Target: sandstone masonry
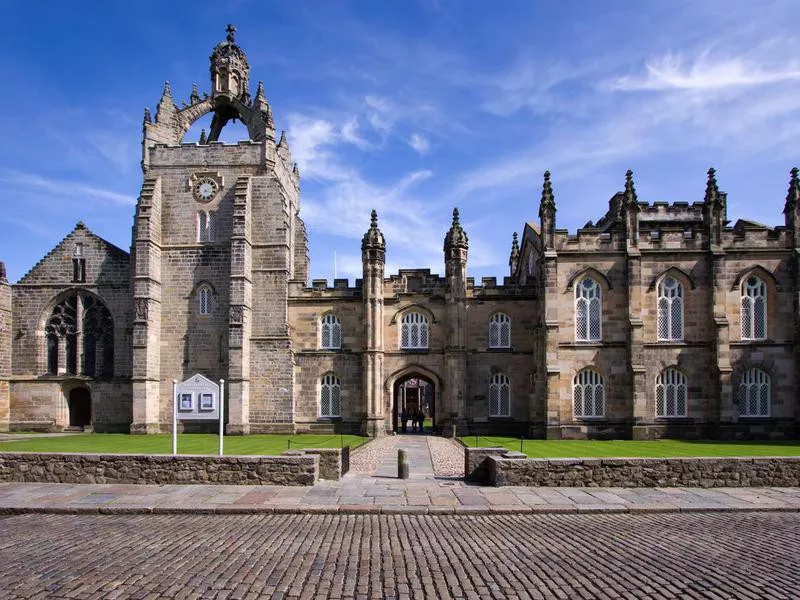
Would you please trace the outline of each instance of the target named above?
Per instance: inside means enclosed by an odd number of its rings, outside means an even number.
[[[800,429],[800,308],[800,175],[792,169],[782,225],[773,228],[743,219],[731,223],[715,171],[709,170],[702,200],[670,204],[639,201],[630,171],[602,217],[573,233],[556,227],[557,201],[550,174],[545,172],[536,224],[528,222],[512,237],[508,277],[467,278],[469,241],[456,210],[443,242],[444,276],[420,268],[385,273],[387,245],[374,210],[362,242],[362,279],[309,282],[308,242],[300,205],[300,173],[285,135],[276,136],[274,117],[261,82],[251,88],[249,61],[230,30],[210,56],[210,93],[192,90],[187,102],[177,102],[167,82],[154,114],[144,111],[142,147],[143,180],[134,217],[130,252],[114,247],[80,224],[13,286],[0,269],[0,429],[127,431],[145,434],[169,430],[172,412],[172,382],[198,374],[228,383],[227,433],[362,432],[376,437],[396,430],[403,410],[423,409],[437,431],[447,434],[506,434],[549,438],[794,437]],[[249,139],[230,145],[219,143],[220,131],[233,118],[246,126]],[[196,142],[184,139],[193,122],[212,113],[211,130]]]

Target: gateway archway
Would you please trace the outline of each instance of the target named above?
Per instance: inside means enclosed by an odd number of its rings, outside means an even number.
[[[437,424],[436,403],[438,391],[436,378],[422,371],[410,370],[395,378],[391,385],[392,401],[392,430],[398,433],[404,433],[403,418],[407,416],[405,433],[432,433],[436,431]],[[414,425],[418,413],[422,413],[424,426],[421,431]]]

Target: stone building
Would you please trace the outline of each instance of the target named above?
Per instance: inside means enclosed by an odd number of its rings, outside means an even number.
[[[386,243],[374,211],[362,242],[363,276],[351,286],[346,279],[308,281],[308,244],[300,206],[300,175],[285,135],[276,139],[273,115],[260,81],[251,96],[248,60],[229,27],[227,38],[212,50],[210,93],[201,95],[196,88],[179,108],[167,83],[154,116],[145,110],[142,151],[143,182],[135,213],[130,254],[99,238],[81,223],[14,285],[0,277],[0,429],[58,429],[77,427],[150,434],[171,428],[172,382],[198,373],[227,381],[227,433],[360,431],[376,437],[397,429],[400,413],[422,410],[443,433],[493,433],[555,438],[592,437],[776,437],[796,435],[800,418],[798,383],[800,264],[800,179],[793,168],[783,226],[774,228],[741,219],[729,225],[726,200],[711,169],[702,202],[673,204],[640,202],[629,171],[622,191],[613,195],[605,215],[572,234],[556,227],[556,202],[549,173],[545,173],[537,224],[526,223],[521,239],[513,236],[507,278],[484,277],[479,284],[467,276],[468,240],[456,210],[443,244],[444,277],[419,268],[385,274]],[[230,146],[217,140],[229,120],[240,119],[250,138]],[[192,123],[212,113],[211,130],[196,143],[183,140]]]

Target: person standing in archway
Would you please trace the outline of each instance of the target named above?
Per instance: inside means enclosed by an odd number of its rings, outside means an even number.
[[[407,432],[407,426],[409,418],[409,413],[404,409],[401,413],[401,432],[404,434],[408,433]]]

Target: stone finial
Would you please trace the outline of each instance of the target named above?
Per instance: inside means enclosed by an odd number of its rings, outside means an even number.
[[[164,84],[163,93],[162,95],[167,97],[171,97],[171,88],[170,83],[167,79]]]
[[[278,145],[285,145],[287,142],[286,134],[285,130],[282,130]]]
[[[509,259],[510,273],[512,277],[515,273],[518,267],[520,251],[519,250],[518,237],[518,233],[514,231],[512,238],[512,245]]]
[[[800,171],[796,166],[790,170],[790,181],[785,204],[784,213],[793,212],[800,203]]]
[[[445,253],[450,248],[456,247],[467,248],[468,246],[468,236],[461,226],[459,216],[459,212],[457,208],[454,208],[452,215],[452,225],[445,237],[444,244]]]
[[[295,177],[299,178],[300,174],[298,164],[295,162],[293,165],[292,173],[296,176]]]
[[[7,276],[6,267],[4,263],[5,262],[0,261],[0,281],[5,282],[7,281]]]
[[[235,44],[235,38],[236,28],[233,24],[228,24],[226,28],[226,39],[229,44]]]
[[[82,222],[84,221],[78,221],[76,224],[75,229],[78,230],[82,230],[86,228],[84,223]]]
[[[205,128],[203,128],[200,135],[199,144],[203,145],[207,144],[207,137]]]
[[[631,205],[638,205],[638,200],[636,192],[634,185],[633,176],[633,171],[629,169],[626,172],[626,177],[624,193],[625,196],[626,204]]]
[[[257,87],[256,101],[266,101],[265,92],[264,90],[263,81],[259,81]]]
[[[542,207],[546,206],[550,206],[555,207],[555,201],[551,181],[551,174],[549,171],[545,171],[543,177],[544,177],[542,193],[540,204]]]
[[[148,123],[146,124],[152,123],[152,119],[151,112],[149,108],[150,107],[145,107],[144,112],[143,123]]]
[[[192,88],[192,90],[190,96],[190,104],[194,104],[200,101],[201,99],[198,91],[198,87],[196,83],[193,83]]]
[[[713,167],[708,169],[707,174],[707,184],[704,199],[706,205],[717,204],[721,201],[720,193],[715,175],[716,171]]]
[[[376,250],[385,251],[385,239],[378,226],[377,212],[373,209],[370,215],[370,227],[362,239],[362,252],[370,250]]]

